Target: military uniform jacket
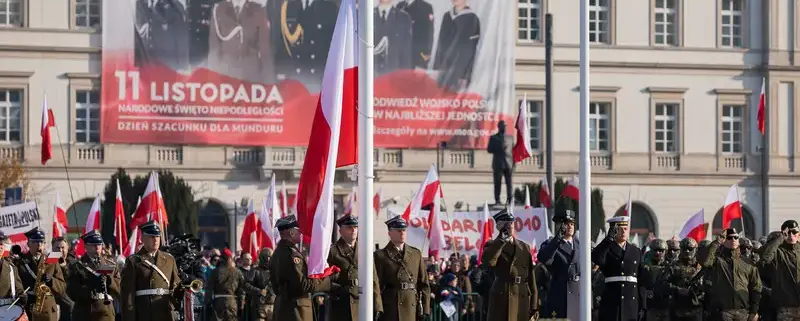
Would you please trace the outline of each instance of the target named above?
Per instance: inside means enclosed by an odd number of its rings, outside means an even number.
[[[16,266],[6,259],[0,259],[0,305],[7,305],[12,303],[17,297],[21,298],[19,304],[24,306],[27,301],[27,294],[23,292],[24,290],[23,284],[21,280],[19,272]]]
[[[236,321],[238,313],[237,297],[243,292],[244,278],[243,274],[236,267],[220,266],[212,271],[206,283],[205,293],[204,297],[206,305],[212,307],[213,313],[215,320],[224,321]]]
[[[75,302],[73,307],[72,316],[74,320],[86,321],[91,320],[99,320],[110,321],[115,320],[115,312],[112,300],[119,300],[121,293],[121,282],[120,271],[116,269],[111,275],[105,276],[106,280],[106,289],[107,293],[105,293],[102,285],[101,276],[97,271],[101,264],[106,265],[116,266],[116,263],[101,257],[100,261],[94,261],[86,254],[78,262],[74,262],[70,267],[71,270],[67,279],[68,284],[67,289],[69,297]],[[112,302],[109,304],[104,304],[104,301]]]
[[[680,288],[688,289],[690,286],[689,281],[693,279],[700,270],[696,262],[693,260],[689,262],[682,262],[680,261],[669,264],[665,269],[660,277],[656,282],[655,287],[656,296],[662,298],[668,298],[667,307],[673,311],[673,315],[680,317],[689,317],[696,314],[698,309],[702,307],[703,294],[698,292],[699,295],[692,293],[685,295],[680,294]]]
[[[272,317],[272,310],[268,311],[266,307],[274,305],[275,299],[275,292],[270,282],[270,268],[260,265],[252,269],[254,273],[253,280],[245,288],[248,293],[247,300],[248,311],[250,320],[265,320]],[[262,290],[266,290],[266,296],[262,296],[260,292]]]
[[[228,76],[241,80],[259,83],[271,83],[275,81],[273,61],[273,52],[271,46],[269,21],[263,7],[256,2],[246,1],[237,14],[232,2],[227,1],[218,3],[213,9],[209,37],[209,48],[208,65],[210,69]]]
[[[318,86],[321,81],[337,17],[338,7],[334,2],[326,0],[319,0],[307,1],[308,5],[304,7],[305,0],[284,0],[280,7],[279,15],[280,23],[274,28],[279,28],[282,40],[275,63],[279,70],[278,74],[283,74],[288,78],[302,80]]]
[[[143,249],[128,258],[122,274],[121,293],[122,313],[124,321],[160,321],[173,320],[173,302],[177,297],[183,298],[183,291],[174,256],[162,251],[156,251],[154,256],[150,255]],[[166,294],[151,295],[137,291],[160,292]]]
[[[35,314],[31,312],[36,300],[34,296],[35,291],[36,275],[38,272],[38,265],[41,261],[43,265],[46,254],[41,254],[39,260],[35,260],[32,254],[29,252],[21,255],[19,261],[15,264],[19,273],[23,286],[28,289],[28,298],[26,310],[31,321],[54,321],[58,320],[59,309],[54,297],[56,295],[63,295],[66,291],[66,282],[62,271],[58,264],[48,264],[45,268],[44,273],[52,279],[51,294],[44,299],[41,313]]]
[[[313,319],[313,309],[311,293],[329,291],[331,286],[330,278],[312,279],[307,276],[307,263],[305,257],[294,244],[282,238],[278,243],[272,257],[271,283],[277,294],[274,310],[273,320],[288,321],[305,321]]]
[[[417,68],[428,69],[428,63],[431,56],[434,28],[434,19],[433,10],[431,4],[424,0],[407,0],[397,4],[396,8],[405,11],[411,17],[412,23],[412,28],[411,35],[412,39],[411,50],[413,66]]]
[[[705,270],[703,275],[704,281],[710,281],[712,295],[708,295],[711,311],[738,309],[747,309],[752,314],[757,313],[761,296],[762,284],[758,270],[749,260],[741,258],[737,255],[730,255],[735,250],[725,249],[718,251],[720,244],[717,239],[708,248],[708,255],[702,265]]]
[[[656,287],[667,269],[667,264],[662,262],[661,264],[657,264],[649,263],[644,265],[642,275],[643,283],[645,290],[645,297],[648,309],[666,309],[670,308],[669,296],[664,296],[660,291],[656,291]]]
[[[627,242],[624,249],[612,240],[605,239],[592,250],[592,261],[598,265],[605,278],[605,284],[601,298],[602,303],[599,312],[600,320],[616,321],[634,321],[638,320],[639,311],[646,309],[644,280],[641,276],[644,268],[641,263],[642,254],[639,248]]]
[[[141,67],[154,64],[178,70],[188,67],[189,43],[189,29],[186,20],[186,13],[180,1],[176,0],[137,0],[134,31],[135,49],[135,65]]]
[[[519,240],[505,242],[499,239],[492,239],[485,244],[482,256],[482,261],[494,270],[495,279],[490,290],[488,320],[529,321],[532,308],[539,309],[535,306],[538,301],[538,290],[536,286],[535,274],[529,245]]]
[[[330,299],[332,303],[330,306],[331,311],[330,315],[337,317],[337,320],[357,320],[359,299],[358,290],[358,256],[355,249],[349,246],[341,237],[336,243],[331,246],[328,258],[328,263],[341,269],[339,274],[335,283],[339,285],[340,293],[331,293]],[[374,309],[377,312],[383,312],[380,295],[378,278],[376,276],[374,265],[373,266],[373,283]]]
[[[374,262],[376,271],[381,287],[381,298],[384,312],[381,321],[416,321],[419,301],[418,294],[422,299],[422,314],[430,314],[430,288],[426,278],[427,274],[420,249],[405,244],[402,253],[390,242],[384,248],[374,252]]]
[[[785,243],[785,236],[781,235],[780,237],[775,238],[766,244],[761,253],[761,264],[773,266],[774,272],[771,277],[773,305],[779,307],[800,307],[800,271],[800,243],[796,244],[791,244]]]
[[[412,40],[411,29],[412,22],[411,17],[404,11],[395,8],[385,9],[377,7],[374,10],[374,20],[375,28],[374,37],[375,49],[374,54],[376,77],[399,69],[412,69]]]
[[[554,316],[560,318],[567,318],[569,283],[577,282],[579,273],[579,260],[577,252],[580,242],[576,239],[572,240],[573,246],[571,247],[567,242],[560,238],[555,238],[540,250],[537,256],[538,261],[546,266],[549,272],[550,280],[546,296],[549,300],[542,310],[541,316],[549,318]],[[543,283],[547,280],[537,278],[537,283]],[[572,304],[577,306],[577,301]]]

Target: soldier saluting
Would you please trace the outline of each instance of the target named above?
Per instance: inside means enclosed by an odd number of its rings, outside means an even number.
[[[154,221],[150,221],[139,226],[142,236],[142,249],[135,254],[128,257],[123,273],[121,287],[122,314],[124,321],[155,321],[174,320],[171,301],[184,293],[180,287],[181,282],[174,257],[168,253],[159,250],[161,230],[160,226]]]
[[[42,252],[42,246],[45,241],[45,233],[38,226],[24,234],[28,239],[27,244],[29,248],[28,252],[21,255],[19,260],[16,265],[18,269],[23,286],[28,289],[28,296],[26,312],[32,321],[43,321],[45,320],[54,321],[58,320],[58,313],[57,304],[54,297],[56,295],[64,295],[66,288],[66,284],[62,270],[55,264],[46,264],[46,259]],[[40,311],[34,311],[37,300],[37,293],[36,288],[40,281],[42,285],[48,286],[50,291],[42,300]]]
[[[709,292],[709,308],[713,318],[724,320],[746,321],[755,321],[758,317],[759,302],[761,297],[762,285],[758,270],[749,260],[741,258],[741,253],[739,249],[739,235],[733,227],[724,230],[721,236],[708,247],[708,255],[702,263],[704,281],[710,281],[711,285]],[[722,249],[718,251],[722,244]]]
[[[110,321],[115,320],[115,311],[112,302],[114,297],[119,298],[121,283],[120,275],[115,263],[102,257],[103,245],[103,239],[97,231],[93,230],[81,236],[87,253],[71,265],[68,281],[68,294],[75,302],[72,312],[73,320],[95,320]],[[102,270],[113,270],[111,275],[101,274]]]
[[[543,317],[566,318],[576,321],[579,317],[579,309],[577,309],[579,301],[579,259],[577,252],[579,241],[573,237],[575,232],[575,213],[570,210],[564,210],[553,217],[557,227],[557,233],[554,239],[548,242],[538,253],[538,261],[547,267],[551,277],[547,295],[548,300],[543,313]]]
[[[599,310],[599,319],[606,321],[637,321],[642,317],[646,306],[644,280],[638,277],[642,275],[643,269],[641,262],[642,254],[640,249],[634,245],[627,242],[629,235],[629,224],[630,218],[626,216],[616,216],[606,221],[610,224],[607,237],[596,246],[592,253],[592,261],[598,265],[605,278],[605,284],[601,298],[602,303]]]
[[[485,244],[482,256],[482,262],[492,269],[495,276],[489,298],[488,320],[526,321],[538,318],[538,295],[532,258],[529,245],[513,237],[511,231],[515,217],[504,208],[493,216],[499,234],[497,238],[489,241]]]
[[[407,223],[401,216],[396,216],[385,222],[389,230],[390,241],[384,248],[377,250],[374,254],[374,264],[381,288],[381,297],[384,313],[379,320],[386,321],[414,321],[421,318],[427,320],[430,316],[430,287],[426,279],[427,273],[420,250],[405,243]]]

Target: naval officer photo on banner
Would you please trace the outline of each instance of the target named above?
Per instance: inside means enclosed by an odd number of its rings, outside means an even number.
[[[279,23],[275,28],[279,28],[280,34],[279,47],[275,59],[278,80],[289,79],[295,79],[303,82],[311,92],[319,91],[323,73],[338,13],[338,5],[332,0],[281,0],[278,17]],[[268,11],[276,6],[267,4]]]
[[[211,24],[209,36],[209,47],[208,66],[210,70],[238,79],[258,83],[272,83],[275,79],[274,73],[273,54],[271,49],[269,21],[264,6],[254,1],[248,0],[231,0],[218,3],[214,6],[211,17]]]
[[[378,76],[400,69],[412,69],[412,20],[408,13],[393,6],[392,0],[378,0],[377,6],[373,9],[374,15],[374,63],[375,75]]]
[[[470,84],[478,50],[478,46],[481,35],[481,28],[480,19],[468,4],[466,0],[452,0],[453,7],[442,16],[441,25],[439,30],[437,46],[433,68],[439,71],[438,81],[441,87],[451,91],[458,92],[468,88]]]
[[[186,17],[185,0],[137,0],[136,5],[134,38],[135,44],[135,66],[140,67],[148,65],[160,65],[178,71],[186,70],[189,66],[189,31]]]
[[[434,35],[434,15],[433,8],[427,0],[403,0],[396,4],[396,8],[405,12],[410,16],[412,23],[411,36],[412,40],[411,51],[413,67],[419,69],[428,69],[428,65],[431,57]]]

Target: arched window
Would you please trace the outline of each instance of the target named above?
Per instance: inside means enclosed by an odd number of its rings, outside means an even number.
[[[211,199],[204,199],[197,202],[198,210],[198,236],[203,246],[210,246],[220,248],[224,246],[228,241],[228,235],[230,228],[230,224],[227,211],[221,203]]]
[[[654,218],[654,214],[649,207],[639,202],[632,202],[630,233],[631,239],[638,237],[639,244],[643,246],[645,245],[649,235],[651,233],[658,236],[657,225]],[[616,211],[615,216],[622,216],[625,212],[625,204]]]
[[[755,237],[756,233],[755,228],[755,224],[752,213],[749,208],[742,204],[742,219],[733,219],[731,222],[731,227],[736,229],[738,232],[744,231],[746,236],[749,238]],[[712,225],[712,237],[718,235],[722,232],[722,212],[723,208],[720,208],[716,213]]]
[[[89,212],[94,201],[94,198],[86,198],[76,202],[65,211],[67,217],[68,227],[69,238],[73,238],[81,235],[82,233],[88,218]],[[53,213],[46,213],[51,215]]]

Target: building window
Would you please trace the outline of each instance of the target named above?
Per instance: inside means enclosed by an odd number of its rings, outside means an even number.
[[[542,130],[541,132],[542,124],[542,117],[543,103],[540,101],[532,101],[528,100],[527,102],[528,116],[527,122],[530,130],[529,136],[530,138],[530,146],[533,151],[537,151],[541,150],[542,136]]]
[[[100,25],[101,17],[101,7],[100,9],[101,1],[99,0],[75,0],[75,23],[76,27],[94,28]]]
[[[22,121],[21,116],[22,96],[22,91],[18,90],[0,89],[0,143],[17,143],[21,141],[21,127]]]
[[[100,105],[100,95],[99,91],[76,91],[76,106],[75,129],[75,140],[79,143],[99,143]]]
[[[666,45],[677,46],[678,44],[677,38],[678,30],[678,25],[677,21],[678,15],[677,0],[655,0],[654,17],[654,43],[658,45]]]
[[[610,44],[610,11],[609,0],[589,0],[589,41],[592,43],[599,43]]]
[[[742,153],[743,149],[744,106],[740,105],[722,105],[721,136],[721,149],[723,153],[730,153],[735,154]]]
[[[744,14],[743,10],[744,6],[744,0],[722,0],[721,19],[721,46],[726,47],[739,48],[743,47],[743,25]]]
[[[541,0],[518,0],[518,40],[527,41],[541,41],[542,12],[541,5]]]
[[[11,27],[22,27],[23,25],[24,7],[23,0],[0,0],[0,26]]]
[[[678,122],[678,115],[679,105],[672,103],[659,103],[655,105],[655,114],[654,123],[655,127],[654,134],[654,147],[656,152],[669,153],[673,153],[678,151],[678,142],[677,138],[678,134],[678,130],[677,126]]]
[[[603,102],[599,103],[593,101],[590,105],[590,120],[589,118],[590,126],[589,138],[590,150],[593,152],[606,152],[610,151],[609,145],[610,121],[610,114],[611,104]]]

